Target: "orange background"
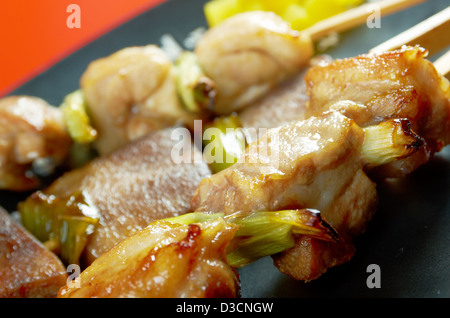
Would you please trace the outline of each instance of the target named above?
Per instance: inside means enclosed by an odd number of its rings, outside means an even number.
[[[45,70],[80,47],[92,41],[129,19],[165,1],[166,0],[30,0],[24,1],[15,0],[11,1],[2,1],[0,5],[0,96],[4,96],[34,76]],[[81,29],[67,27],[67,19],[73,12],[67,12],[67,7],[71,4],[79,4],[81,15]]]

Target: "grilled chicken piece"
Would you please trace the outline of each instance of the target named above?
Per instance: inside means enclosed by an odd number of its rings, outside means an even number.
[[[81,275],[74,286],[66,286],[60,290],[59,297],[235,297],[239,295],[239,277],[235,269],[246,265],[260,258],[288,249],[295,244],[293,235],[301,234],[325,241],[336,241],[337,235],[333,228],[322,219],[318,211],[306,209],[270,212],[236,213],[225,216],[221,213],[217,214],[209,214],[198,212],[189,213],[179,216],[156,221],[134,235],[120,243],[94,261]]]
[[[92,211],[97,211],[98,222],[92,222],[96,230],[89,230],[88,239],[82,255],[81,264],[87,265],[120,241],[126,238],[155,220],[174,216],[187,212],[190,206],[189,202],[195,189],[203,178],[210,176],[210,172],[206,163],[177,163],[172,160],[172,150],[179,141],[173,140],[172,135],[176,128],[167,128],[149,134],[124,146],[108,155],[100,157],[79,169],[73,170],[65,174],[40,193],[35,193],[18,207],[26,227],[27,221],[31,222],[28,227],[31,231],[41,217],[39,210],[45,215],[49,213],[46,209],[54,212],[58,210],[63,215],[81,217],[96,217]],[[42,240],[50,239],[59,232],[54,229],[52,234],[45,231],[43,237],[37,236]],[[77,207],[82,203],[82,207],[90,208],[89,214]],[[198,155],[199,150],[192,146],[192,155]],[[54,218],[50,217],[48,225],[55,224]],[[86,200],[79,199],[80,191]],[[73,200],[84,201],[73,204]],[[72,208],[79,209],[73,213]]]
[[[361,146],[364,140],[364,131],[351,120],[335,111],[319,117],[315,117],[302,121],[294,121],[278,128],[270,129],[266,135],[248,146],[245,152],[236,164],[220,172],[202,180],[191,202],[192,210],[198,212],[231,214],[240,211],[274,211],[292,207],[318,209],[327,221],[339,231],[343,227],[355,233],[361,233],[367,221],[360,216],[367,215],[366,207],[372,205],[376,200],[375,186],[369,179],[359,175],[365,164],[361,154]],[[353,182],[358,182],[358,190],[353,195],[358,198],[360,209],[340,209],[335,200],[342,198]]]
[[[121,242],[97,259],[85,270],[81,274],[77,280],[61,289],[58,296],[62,298],[91,297],[102,297],[177,298],[235,297],[239,295],[240,287],[238,273],[227,264],[226,249],[233,237],[237,227],[229,224],[221,219],[217,219],[210,222],[186,225],[172,223],[162,220],[150,225],[133,236]]]
[[[450,91],[448,81],[437,73],[432,64],[425,59],[426,51],[417,47],[406,47],[400,50],[384,53],[362,55],[357,57],[333,61],[325,57],[312,64],[312,68],[305,71],[307,77],[303,78],[301,74],[285,84],[280,86],[239,113],[243,128],[268,128],[277,127],[290,121],[307,118],[329,110],[338,111],[353,119],[362,127],[375,124],[390,118],[408,118],[414,131],[425,139],[426,145],[410,157],[381,166],[371,175],[378,177],[401,177],[413,171],[419,166],[428,161],[434,153],[438,151],[449,142],[450,120]],[[429,79],[425,84],[423,78]],[[251,139],[252,133],[247,134]]]
[[[391,118],[406,118],[410,121],[412,130],[425,139],[427,145],[413,156],[389,164],[378,169],[377,174],[388,177],[398,177],[406,175],[422,164],[428,161],[432,155],[450,142],[450,86],[449,81],[438,73],[431,62],[425,59],[427,51],[419,47],[404,47],[398,50],[382,53],[367,54],[351,58],[336,60],[331,63],[314,66],[307,73],[305,79],[307,87],[307,93],[310,99],[306,112],[306,117],[313,116],[328,110],[337,110],[355,121],[358,125],[363,126],[372,125]]]
[[[294,75],[308,64],[313,52],[313,48],[309,37],[293,30],[288,23],[272,12],[253,11],[239,14],[229,18],[219,25],[208,30],[196,45],[195,50],[200,65],[207,76],[213,80],[216,86],[217,95],[213,110],[216,114],[225,115],[241,109],[267,92],[278,83]]]
[[[25,297],[32,298],[56,297],[58,290],[66,283],[67,273],[65,268],[59,258],[43,246],[37,239],[32,236],[20,225],[13,220],[4,209],[0,208],[0,298],[21,298]]]
[[[68,154],[71,143],[71,139],[66,130],[61,113],[58,108],[53,107],[40,98],[28,96],[10,96],[0,99],[0,189],[19,191],[31,190],[37,188],[40,184],[39,177],[35,172],[40,172],[44,177],[52,172],[52,168],[62,163]]]
[[[82,76],[80,84],[87,103],[88,112],[92,120],[92,124],[99,133],[95,144],[100,154],[106,154],[116,149],[122,145],[149,132],[179,124],[186,124],[192,119],[192,115],[186,112],[180,102],[176,90],[175,67],[169,58],[161,49],[153,45],[125,48],[106,57],[93,61],[88,67]]]
[[[364,132],[353,121],[338,113],[329,113],[321,117],[313,117],[304,121],[295,121],[275,129],[269,130],[267,135],[248,146],[244,154],[236,164],[202,181],[197,189],[191,202],[193,210],[207,213],[212,212],[229,214],[239,211],[275,211],[291,207],[302,208],[308,207],[319,210],[324,219],[332,225],[340,235],[346,233],[358,234],[364,231],[366,225],[374,213],[377,201],[377,193],[374,184],[363,171],[365,163],[361,156],[361,146],[364,140]],[[343,235],[339,243],[317,242],[311,238],[297,237],[298,242],[307,241],[309,245],[302,245],[303,253],[300,258],[294,257],[294,261],[283,262],[288,265],[279,269],[297,280],[310,280],[316,278],[330,267],[348,261],[354,254],[353,244]]]
[[[317,242],[311,237],[298,236],[296,247],[277,256],[275,264],[285,273],[296,279],[309,281],[323,274],[330,267],[348,261],[354,253],[352,238],[364,232],[367,224],[375,212],[377,201],[376,187],[366,174],[366,169],[372,169],[367,156],[367,141],[371,140],[369,133],[373,128],[362,129],[352,120],[337,112],[329,112],[317,117],[312,117],[303,121],[294,121],[278,128],[270,129],[266,135],[248,146],[239,161],[232,166],[203,180],[197,189],[191,202],[192,208],[196,212],[230,214],[239,211],[274,211],[289,208],[311,208],[319,210],[324,219],[336,229],[341,239],[339,243]],[[420,147],[420,139],[416,135],[404,144],[405,155],[409,155],[418,149],[410,151],[409,147]],[[407,140],[410,136],[408,128],[399,122],[393,129],[405,130]],[[399,139],[391,136],[391,140]]]

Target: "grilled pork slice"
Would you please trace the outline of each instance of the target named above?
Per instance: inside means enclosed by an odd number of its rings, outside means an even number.
[[[240,211],[244,212],[257,211],[274,211],[292,207],[317,209],[338,231],[344,227],[355,232],[361,232],[366,222],[360,216],[367,215],[366,208],[376,202],[375,185],[361,174],[365,163],[361,155],[361,149],[365,136],[364,131],[351,120],[335,111],[319,117],[315,117],[302,121],[294,121],[278,128],[270,129],[266,135],[248,146],[242,157],[233,166],[202,180],[194,195],[191,203],[193,211],[231,214]],[[341,208],[335,202],[353,187],[356,191],[354,195],[359,205],[352,209],[345,208],[332,213],[332,210]],[[349,187],[354,182],[358,182],[358,186]]]
[[[202,181],[195,193],[191,203],[194,211],[231,214],[237,211],[275,211],[291,207],[302,208],[311,208],[319,210],[324,219],[332,225],[340,235],[346,232],[361,233],[374,212],[377,201],[376,185],[363,173],[364,162],[360,154],[361,146],[364,140],[364,132],[353,121],[338,113],[330,113],[321,117],[316,117],[303,121],[295,121],[275,129],[269,130],[268,135],[249,145],[238,163]],[[298,280],[310,280],[316,278],[330,267],[347,261],[353,256],[354,250],[351,243],[341,237],[341,243],[318,243],[301,246],[303,253],[296,253],[298,257],[293,257],[291,252],[296,246],[281,255],[292,255],[287,261],[280,261],[287,266],[279,266],[280,270]],[[303,236],[298,236],[296,241],[301,242]],[[313,249],[320,246],[320,253]],[[345,196],[346,202],[339,203]],[[304,238],[309,241],[315,242],[314,239]],[[334,253],[323,251],[340,251]],[[341,244],[347,248],[342,249]]]
[[[406,118],[410,121],[412,130],[426,140],[426,147],[411,157],[381,167],[378,171],[381,175],[396,177],[406,175],[428,160],[432,155],[450,142],[450,85],[448,80],[439,74],[431,62],[425,59],[427,51],[419,47],[403,47],[402,49],[381,53],[366,54],[351,58],[336,60],[328,64],[315,65],[307,73],[305,79],[307,87],[307,94],[310,98],[306,113],[307,117],[319,114],[330,109],[339,111],[353,120],[362,127],[375,124],[390,118]]]
[[[94,261],[81,275],[77,281],[60,289],[59,297],[235,297],[239,295],[239,277],[235,269],[245,266],[262,257],[282,251],[295,245],[294,234],[301,234],[325,241],[337,241],[336,231],[321,219],[319,211],[303,209],[271,212],[237,213],[225,216],[221,213],[217,214],[209,214],[198,212],[188,213],[175,217],[156,221],[134,235],[120,243]]]
[[[10,96],[0,99],[0,189],[19,191],[33,190],[39,187],[40,183],[38,172],[44,177],[53,172],[51,168],[61,164],[67,157],[72,140],[66,130],[60,110],[50,105],[40,98],[28,96]],[[39,172],[37,168],[41,168]]]
[[[62,298],[85,297],[105,297],[174,298],[185,297],[189,298],[226,297],[235,297],[239,295],[240,287],[238,273],[227,264],[226,249],[238,227],[227,223],[221,218],[212,221],[189,225],[172,223],[164,220],[157,221],[117,245],[94,261],[87,269],[83,271],[77,280],[61,289],[58,296]]]
[[[179,141],[173,139],[172,134],[176,128],[168,128],[147,135],[131,143],[104,157],[100,157],[83,167],[65,174],[44,190],[33,194],[19,206],[24,225],[43,241],[57,241],[65,255],[64,261],[69,263],[78,262],[78,258],[81,254],[81,263],[87,265],[117,243],[155,220],[174,216],[187,212],[190,206],[189,202],[200,181],[211,174],[206,163],[178,163],[172,160],[172,150]],[[73,236],[71,240],[66,239],[63,230],[68,227]],[[200,151],[192,146],[192,155]]]
[[[66,283],[67,273],[65,268],[57,256],[47,249],[35,238],[20,225],[14,221],[4,209],[0,208],[0,298],[18,298],[27,297],[32,298],[55,297],[59,289]]]
[[[383,146],[387,149],[380,149],[377,142],[387,136],[394,142],[406,133],[406,140],[410,137],[407,125],[397,123],[389,128],[385,122],[379,126],[362,129],[352,120],[337,112],[329,112],[317,117],[312,117],[303,121],[294,121],[278,128],[270,129],[266,135],[248,146],[240,160],[232,166],[203,180],[197,189],[191,202],[192,209],[198,212],[231,214],[237,212],[272,211],[281,210],[289,207],[318,209],[326,221],[337,230],[342,240],[338,243],[316,243],[314,239],[298,236],[296,247],[277,256],[277,264],[281,270],[295,279],[310,280],[318,277],[330,267],[344,262],[351,258],[354,252],[351,238],[362,233],[375,211],[377,196],[375,185],[366,174],[365,170],[377,164],[387,162],[379,159],[397,146]],[[398,149],[404,155],[409,155],[415,151],[410,149],[420,145],[418,137],[414,136]],[[400,129],[400,134],[388,135],[396,129]],[[397,160],[389,154],[387,160]],[[385,133],[381,133],[377,128],[386,129]],[[374,131],[378,136],[372,139]],[[286,256],[286,260],[279,259]]]

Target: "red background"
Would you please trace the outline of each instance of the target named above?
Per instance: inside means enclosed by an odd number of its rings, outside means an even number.
[[[0,96],[4,96],[34,76],[45,70],[80,47],[92,41],[129,19],[165,1],[166,0],[30,0],[24,1],[15,0],[11,1],[2,1],[0,5]],[[77,4],[80,8],[81,28],[68,28],[67,20],[71,13],[66,11],[69,4]]]

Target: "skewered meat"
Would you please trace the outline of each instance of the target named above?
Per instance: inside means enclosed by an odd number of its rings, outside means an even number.
[[[78,279],[79,287],[66,286],[61,289],[58,296],[62,298],[67,297],[145,297],[164,298],[185,297],[190,298],[203,297],[235,297],[239,295],[240,286],[237,272],[228,265],[226,257],[226,248],[232,239],[237,227],[226,223],[222,218],[210,222],[188,225],[176,224],[165,221],[158,221],[142,230],[135,235],[121,242],[94,261],[90,267],[83,271]]]
[[[213,110],[217,114],[228,114],[241,108],[260,97],[277,84],[282,81],[292,76],[302,69],[308,62],[313,52],[311,40],[297,31],[292,30],[288,23],[272,12],[254,11],[235,15],[217,26],[208,30],[196,45],[195,50],[199,63],[206,75],[212,79],[216,85],[217,95]]]
[[[120,243],[94,261],[92,265],[82,272],[75,285],[63,287],[59,293],[59,297],[235,297],[239,295],[240,286],[238,273],[234,268],[244,266],[262,257],[287,249],[294,244],[293,234],[299,234],[325,241],[336,241],[336,233],[320,216],[318,211],[304,209],[272,212],[237,213],[226,216],[222,214],[189,213],[175,217],[156,221],[134,235]]]
[[[428,161],[432,155],[449,142],[450,124],[450,86],[448,81],[438,73],[431,63],[424,59],[426,51],[418,47],[405,47],[399,50],[384,53],[363,55],[353,58],[337,60],[327,65],[319,65],[310,69],[305,78],[308,94],[311,98],[306,113],[306,117],[326,111],[339,111],[362,126],[372,125],[393,118],[408,118],[413,131],[423,140],[424,146],[412,155],[377,167],[370,172],[373,177],[397,177],[406,175]],[[298,243],[294,248],[275,257],[275,263],[278,268],[294,277],[302,277],[305,271],[297,261],[311,255],[310,251],[318,251],[317,256],[310,258],[315,267],[322,259],[319,255],[327,255],[322,248],[323,243],[313,244],[309,238],[300,238]]]
[[[130,47],[122,49],[106,57],[93,61],[86,70],[81,79],[81,87],[87,103],[88,112],[92,120],[92,124],[99,133],[95,144],[100,154],[106,154],[126,143],[152,131],[180,124],[184,124],[192,120],[191,114],[185,111],[179,100],[176,89],[174,65],[162,50],[153,44],[140,47]]]
[[[338,231],[342,238],[340,243],[313,243],[309,237],[301,247],[309,257],[297,259],[295,266],[289,265],[286,273],[297,279],[308,280],[316,278],[330,267],[348,260],[354,252],[350,238],[362,233],[375,211],[377,196],[375,185],[366,175],[365,170],[369,163],[362,153],[368,131],[362,129],[352,120],[336,112],[329,112],[317,117],[312,117],[303,121],[295,121],[271,130],[256,142],[250,144],[238,162],[232,166],[201,181],[191,202],[192,210],[207,213],[221,213],[230,214],[239,211],[275,211],[290,207],[319,209],[326,220]],[[416,144],[417,148],[407,150],[407,155],[411,155],[421,145],[415,135],[406,145]],[[403,124],[400,129],[408,129]],[[392,140],[398,138],[390,136]]]
[[[191,202],[192,210],[199,212],[231,214],[240,211],[273,211],[292,206],[316,208],[328,218],[326,211],[338,196],[353,179],[356,172],[362,168],[363,164],[360,154],[360,147],[364,139],[364,132],[349,119],[337,113],[331,113],[326,116],[303,121],[295,121],[268,131],[268,135],[249,145],[238,163],[201,181]],[[369,194],[375,194],[372,182],[361,182],[361,191],[367,194],[368,202],[361,205],[369,205],[376,200]],[[340,181],[328,184],[331,179]],[[359,215],[358,211],[353,212]]]
[[[438,73],[430,62],[424,59],[426,51],[418,47],[404,47],[403,49],[386,53],[370,54],[334,61],[324,58],[313,64],[311,69],[307,70],[305,79],[299,76],[278,87],[239,113],[239,120],[244,130],[277,127],[293,120],[300,120],[330,110],[338,111],[353,119],[361,126],[375,124],[390,118],[408,118],[414,131],[424,138],[426,142],[425,146],[408,158],[389,163],[377,168],[372,176],[379,178],[394,177],[401,177],[413,171],[426,162],[437,152],[448,143],[450,110],[449,101],[450,91],[448,81]],[[248,142],[255,141],[251,133],[247,133]],[[423,76],[431,80],[422,85]],[[312,100],[308,101],[311,94]]]
[[[0,99],[0,189],[20,191],[36,189],[40,184],[39,177],[33,171],[33,167],[41,166],[41,174],[45,176],[52,172],[52,168],[62,163],[68,154],[71,142],[70,137],[66,131],[61,112],[56,107],[52,107],[40,98],[28,96],[10,96]],[[41,163],[45,163],[46,167]]]
[[[58,258],[33,237],[20,225],[13,220],[6,211],[0,208],[0,297],[4,298],[27,297],[32,298],[55,297],[59,289],[66,283],[67,275],[66,269]]]
[[[213,108],[216,114],[227,115],[243,108],[265,94],[278,83],[296,74],[307,66],[314,53],[313,42],[333,32],[340,32],[366,22],[373,9],[370,4],[366,4],[337,15],[319,22],[306,29],[300,31],[294,30],[292,26],[275,13],[266,10],[238,13],[209,29],[194,49],[207,76],[213,79],[217,86],[218,93],[216,103]],[[379,4],[379,11],[381,15],[387,15],[418,3],[422,1],[388,1]]]
[[[117,243],[155,220],[170,217],[189,211],[189,202],[200,180],[211,175],[206,163],[176,163],[171,159],[172,151],[177,141],[172,139],[172,134],[176,128],[167,128],[149,134],[107,155],[96,159],[83,167],[66,173],[47,188],[33,194],[25,201],[19,205],[19,211],[22,215],[24,225],[42,241],[50,240],[55,235],[59,240],[59,227],[64,226],[54,220],[73,217],[75,221],[81,218],[87,223],[80,234],[75,237],[88,237],[83,248],[72,247],[82,254],[81,264],[87,265]],[[192,147],[192,157],[200,151]],[[80,224],[76,223],[72,228],[80,230]],[[49,232],[47,228],[52,224],[56,227]],[[42,224],[38,223],[47,216],[48,220]],[[77,257],[69,262],[77,262]]]
[[[407,118],[411,123],[411,129],[426,140],[426,146],[415,155],[380,168],[377,173],[381,175],[392,177],[404,176],[429,160],[432,155],[450,142],[450,86],[449,81],[438,73],[431,62],[425,59],[427,51],[419,47],[405,47],[401,49],[383,53],[366,54],[351,58],[336,60],[331,63],[314,66],[307,73],[305,79],[307,87],[307,93],[310,98],[306,112],[306,117],[319,114],[330,109],[339,111],[356,122],[360,126],[372,125],[391,118]]]

